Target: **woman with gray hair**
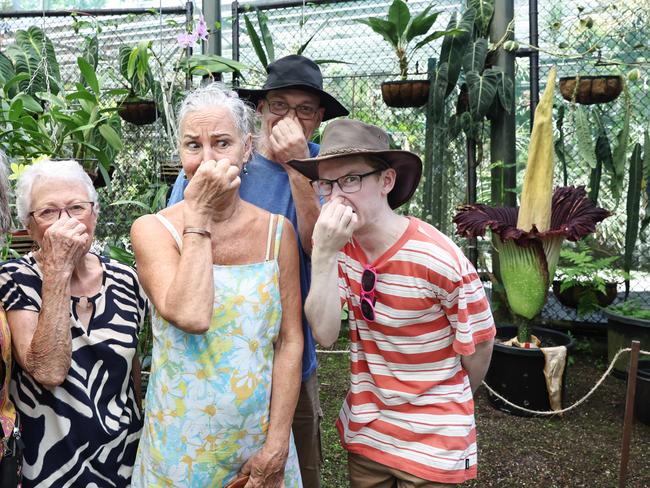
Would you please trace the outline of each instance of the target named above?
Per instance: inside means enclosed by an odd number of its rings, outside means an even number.
[[[11,393],[22,427],[24,445],[23,458],[23,487],[78,486],[129,487],[141,425],[139,402],[139,365],[136,352],[138,333],[146,313],[146,299],[133,270],[125,265],[90,252],[98,215],[97,194],[89,178],[77,162],[44,160],[28,167],[17,180],[16,203],[18,216],[38,246],[38,250],[3,264],[0,273],[0,300],[7,314],[17,368],[11,387]]]
[[[183,201],[156,214],[142,217],[133,224],[131,235],[140,279],[154,307],[152,326],[154,339],[151,374],[146,397],[145,424],[133,478],[134,486],[223,487],[240,478],[250,477],[237,486],[273,488],[301,486],[297,457],[291,434],[291,425],[300,387],[302,347],[301,308],[296,237],[290,222],[239,199],[240,173],[252,150],[252,110],[233,92],[212,84],[188,94],[179,112],[180,158],[189,181]]]

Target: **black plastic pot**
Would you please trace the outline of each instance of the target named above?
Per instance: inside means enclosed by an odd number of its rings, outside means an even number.
[[[632,340],[639,340],[641,349],[646,350],[650,349],[650,320],[631,317],[618,314],[605,309],[604,313],[608,320],[608,360],[611,362],[619,350],[623,348],[630,348]],[[630,353],[619,356],[612,371],[615,377],[624,379],[627,378],[627,372],[629,367]]]
[[[640,360],[638,366],[635,401],[635,417],[641,422],[650,426],[650,360]]]
[[[527,349],[503,345],[495,342],[491,363],[485,379],[486,383],[499,394],[514,404],[531,410],[546,411],[551,410],[544,373],[545,357],[539,349]],[[565,345],[570,353],[574,344],[571,337],[561,332],[539,327],[532,327],[532,334],[538,337],[544,343],[549,342],[556,346]],[[492,406],[500,410],[514,415],[527,417],[533,415],[510,406],[488,392],[488,398]],[[502,326],[497,328],[497,339],[507,340],[517,335],[517,328],[513,326]],[[565,367],[562,385],[562,403],[564,406],[567,368]]]

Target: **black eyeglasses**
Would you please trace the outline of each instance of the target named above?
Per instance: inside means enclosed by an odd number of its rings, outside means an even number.
[[[382,168],[363,174],[352,174],[343,176],[335,180],[321,179],[311,180],[311,185],[318,194],[322,196],[328,196],[332,193],[334,184],[338,185],[342,192],[347,193],[353,193],[359,191],[362,186],[362,179],[368,176],[384,171],[387,168]]]
[[[304,120],[312,120],[319,108],[308,105],[301,105],[293,106],[281,100],[273,100],[265,99],[268,104],[269,109],[272,114],[282,116],[286,115],[291,110],[295,110],[297,118]]]
[[[363,318],[368,322],[373,322],[375,319],[375,305],[376,301],[375,292],[377,277],[376,269],[369,265],[365,265],[361,278],[360,308]]]
[[[62,212],[65,211],[70,218],[83,218],[89,215],[92,211],[95,202],[77,202],[61,208],[55,207],[46,207],[30,212],[29,214],[37,223],[48,224],[55,222],[60,218]]]

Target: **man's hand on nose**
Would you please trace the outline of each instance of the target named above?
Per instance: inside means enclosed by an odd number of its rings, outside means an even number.
[[[269,140],[271,148],[275,156],[275,160],[280,163],[285,163],[293,159],[304,159],[309,157],[309,151],[303,129],[292,110],[287,115],[275,124],[271,130]]]

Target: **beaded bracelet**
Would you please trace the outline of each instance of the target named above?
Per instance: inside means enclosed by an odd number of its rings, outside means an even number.
[[[206,229],[195,227],[185,227],[183,231],[183,235],[192,233],[211,238],[211,232]]]

